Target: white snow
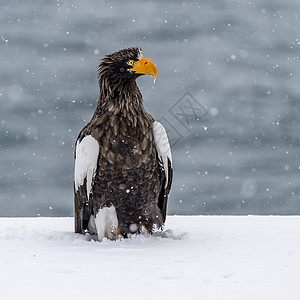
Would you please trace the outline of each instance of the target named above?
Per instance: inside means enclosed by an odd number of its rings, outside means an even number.
[[[1,299],[147,299],[237,299],[266,300],[299,299],[300,259],[300,216],[278,217],[240,217],[168,216],[164,233],[159,232],[152,236],[147,235],[133,236],[127,239],[112,241],[104,239],[102,243],[92,240],[90,236],[73,233],[73,218],[0,218],[0,273]]]

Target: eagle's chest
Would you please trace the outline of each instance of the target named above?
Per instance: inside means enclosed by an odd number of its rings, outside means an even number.
[[[133,169],[142,167],[142,165],[156,164],[156,153],[153,135],[153,127],[152,123],[142,122],[137,119],[135,120],[130,119],[118,116],[113,116],[102,126],[104,129],[102,135],[98,137],[99,147],[100,149],[98,162],[100,169],[102,165],[109,169],[119,171]]]
[[[145,199],[156,201],[159,184],[159,169],[154,142],[152,123],[148,126],[143,126],[137,123],[137,126],[128,126],[127,122],[121,119],[118,123],[106,124],[106,130],[99,140],[99,154],[93,192],[94,198],[97,203],[115,203],[116,199],[122,203],[130,203],[134,206],[137,202],[142,203]],[[114,126],[118,126],[119,130],[115,131]]]

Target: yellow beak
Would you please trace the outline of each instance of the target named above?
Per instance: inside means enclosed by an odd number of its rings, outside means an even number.
[[[138,74],[154,75],[154,81],[156,80],[157,74],[157,69],[155,64],[148,59],[144,58],[143,58],[140,60],[135,62],[133,66],[134,67],[130,69]]]

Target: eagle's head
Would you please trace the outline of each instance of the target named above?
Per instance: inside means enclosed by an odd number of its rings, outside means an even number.
[[[123,49],[114,53],[105,56],[101,61],[99,67],[99,74],[98,76],[100,85],[101,87],[101,81],[104,81],[106,86],[109,85],[111,89],[117,88],[128,84],[131,82],[135,81],[135,79],[142,75],[153,75],[155,80],[157,76],[157,69],[154,63],[149,60],[150,59],[143,58],[142,51],[140,48],[134,47],[132,48]]]

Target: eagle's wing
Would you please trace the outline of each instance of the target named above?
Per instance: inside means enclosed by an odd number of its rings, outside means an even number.
[[[158,160],[161,167],[162,177],[161,175],[162,184],[162,188],[159,197],[158,201],[158,205],[162,213],[163,221],[165,221],[166,215],[167,204],[168,196],[171,187],[173,174],[172,159],[171,151],[166,131],[162,124],[156,121],[153,124],[153,129],[155,145],[156,147]]]
[[[82,140],[77,140],[76,144],[75,157],[74,189],[75,215],[75,232],[80,233],[89,228],[90,224],[93,227],[89,222],[91,214],[90,195],[92,190],[95,174],[97,167],[97,163],[99,152],[99,142],[90,135],[86,135]]]

